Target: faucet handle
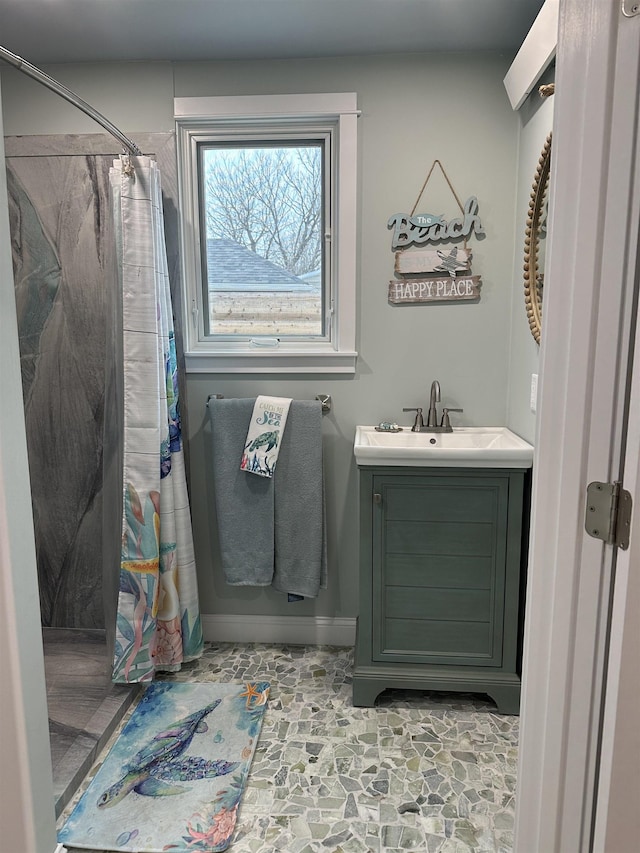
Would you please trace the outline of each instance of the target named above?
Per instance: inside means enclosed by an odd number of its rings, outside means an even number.
[[[412,427],[412,431],[419,432],[424,427],[423,412],[422,407],[411,407],[409,408],[403,408],[403,412],[414,411],[417,413]]]
[[[451,428],[449,416],[449,412],[461,412],[465,411],[461,408],[451,408],[443,407],[442,412],[442,416],[441,427],[446,428]]]

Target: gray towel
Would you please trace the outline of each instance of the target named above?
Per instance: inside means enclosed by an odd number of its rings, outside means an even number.
[[[253,477],[240,470],[240,461],[255,399],[234,399],[224,400],[212,398],[208,404],[212,433],[215,496],[222,564],[227,583],[234,585],[265,586],[271,584],[279,591],[315,598],[320,588],[326,588],[326,547],[322,460],[321,405],[319,401],[294,401],[291,406],[281,445],[277,470],[272,478]]]
[[[268,586],[272,582],[274,563],[274,502],[273,479],[251,476],[239,468],[255,399],[230,399],[226,400],[211,398],[208,404],[212,433],[215,500],[222,565],[227,582],[232,585]]]
[[[317,597],[320,588],[326,588],[326,540],[324,532],[322,428],[322,410],[320,401],[294,401],[291,405],[278,460],[278,468],[274,475],[275,501],[275,568],[273,585],[278,591],[309,597]]]

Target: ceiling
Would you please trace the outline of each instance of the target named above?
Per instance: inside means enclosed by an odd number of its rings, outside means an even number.
[[[489,50],[515,55],[544,0],[0,0],[0,45],[34,64],[97,61],[161,60],[188,61],[224,59],[286,59],[412,52]]]

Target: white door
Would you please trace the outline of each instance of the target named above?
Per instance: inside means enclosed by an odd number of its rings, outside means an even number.
[[[633,496],[632,538],[629,550],[619,552],[616,564],[611,613],[606,691],[601,731],[601,742],[593,850],[625,853],[632,848],[630,839],[640,839],[640,657],[640,337],[637,337],[630,400],[624,472],[624,484]]]
[[[623,655],[613,645],[607,670],[610,630],[615,638],[629,589],[618,584],[613,625],[609,613],[617,549],[585,534],[584,526],[587,483],[619,480],[628,412],[625,408],[631,367],[630,351],[637,312],[633,289],[637,287],[638,211],[640,207],[638,113],[640,89],[640,16],[625,17],[624,0],[561,0],[553,135],[550,244],[545,277],[545,311],[541,359],[542,385],[536,451],[527,609],[515,850],[519,853],[573,853],[616,848],[604,846],[610,822],[603,825],[607,792],[616,786],[612,738],[602,736],[602,722],[617,711],[604,703],[605,684],[625,698]],[[638,792],[628,791],[627,808],[638,812]],[[628,853],[638,841],[635,836],[615,852]]]

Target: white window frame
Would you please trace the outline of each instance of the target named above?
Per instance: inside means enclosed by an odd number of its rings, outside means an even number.
[[[250,96],[186,97],[173,99],[176,123],[181,231],[182,289],[184,312],[185,369],[195,373],[354,373],[357,355],[355,348],[356,322],[357,110],[356,93]],[[252,135],[263,127],[266,137],[276,123],[302,129],[313,125],[331,128],[331,223],[324,236],[331,241],[330,264],[330,287],[325,293],[329,308],[327,312],[327,340],[272,341],[273,346],[260,346],[259,342],[205,339],[202,317],[205,310],[202,280],[198,178],[198,144],[225,130],[243,128]]]
[[[290,125],[272,124],[249,131],[243,125],[213,133],[209,131],[196,137],[199,153],[200,233],[204,233],[206,226],[206,213],[203,209],[205,202],[203,198],[205,181],[203,155],[209,146],[214,149],[219,146],[225,149],[237,146],[245,150],[255,148],[265,149],[313,146],[317,146],[322,161],[320,182],[318,187],[321,198],[321,215],[316,236],[322,243],[321,317],[317,317],[323,329],[314,333],[280,333],[276,331],[266,332],[256,338],[256,345],[267,346],[278,338],[280,342],[296,340],[307,342],[311,339],[320,342],[330,340],[332,330],[331,301],[328,297],[333,274],[332,265],[332,244],[330,228],[324,226],[333,221],[332,202],[333,196],[330,179],[333,170],[331,164],[333,135],[331,127],[307,123],[299,129]],[[227,340],[235,341],[252,336],[245,332],[226,333],[208,327],[210,318],[205,316],[207,308],[211,310],[211,297],[205,260],[207,254],[206,247],[201,245],[202,250],[200,284],[203,306],[199,319],[198,338],[204,341],[214,340],[220,342]],[[228,234],[218,234],[220,238]]]

